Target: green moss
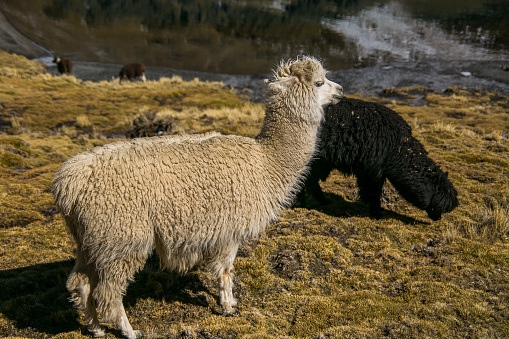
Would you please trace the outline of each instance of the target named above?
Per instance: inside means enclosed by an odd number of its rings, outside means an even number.
[[[497,166],[501,166],[506,168],[509,167],[509,162],[503,158],[502,158],[498,156],[492,156],[490,153],[489,155],[482,153],[467,153],[460,155],[460,156],[462,160],[470,164],[477,164],[482,162],[492,164]]]
[[[6,167],[9,168],[27,168],[28,164],[26,160],[22,157],[20,155],[14,154],[10,152],[4,151],[0,151],[0,166]]]
[[[0,228],[17,227],[23,227],[32,223],[38,221],[42,220],[43,218],[38,212],[30,210],[21,210],[5,207],[3,206],[2,210],[0,213]]]
[[[471,241],[463,239],[457,243],[456,247],[459,252],[465,260],[473,260],[479,263],[479,265],[489,267],[501,267],[506,265],[509,259],[509,249],[504,246],[497,245],[497,246],[486,244],[476,241]]]

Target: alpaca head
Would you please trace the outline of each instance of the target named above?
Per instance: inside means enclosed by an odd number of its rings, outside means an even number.
[[[457,194],[456,190],[448,178],[448,174],[446,171],[445,173],[440,171],[437,175],[433,180],[433,190],[431,200],[426,210],[430,218],[435,221],[441,219],[442,213],[446,213],[451,211],[458,206]]]
[[[319,61],[313,57],[304,56],[296,59],[285,62],[281,62],[273,74],[273,79],[265,82],[268,84],[268,102],[275,101],[284,102],[290,105],[304,108],[310,105],[316,105],[320,107],[337,102],[343,95],[343,88],[339,85],[325,78],[327,73]]]

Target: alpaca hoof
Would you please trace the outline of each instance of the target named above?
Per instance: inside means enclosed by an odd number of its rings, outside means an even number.
[[[133,330],[131,335],[126,335],[124,336],[128,339],[138,339],[143,337],[144,335],[144,333],[140,330]]]
[[[101,338],[105,336],[105,332],[100,328],[98,329],[90,329],[89,331],[95,339],[96,338]]]
[[[240,312],[236,309],[231,309],[230,311],[226,311],[225,314],[225,316],[232,317],[236,317],[240,316]]]
[[[143,337],[144,335],[144,333],[142,331],[138,330],[133,330],[129,332],[127,332],[121,331],[123,337],[127,339],[138,339]]]

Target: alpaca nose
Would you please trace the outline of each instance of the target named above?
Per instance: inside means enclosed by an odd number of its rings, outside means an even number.
[[[339,95],[343,96],[344,95],[343,92],[343,87],[340,85],[339,84],[337,89],[339,93]]]
[[[339,99],[343,97],[344,95],[343,91],[343,87],[341,85],[337,85],[336,90],[336,94],[333,96],[337,99]]]

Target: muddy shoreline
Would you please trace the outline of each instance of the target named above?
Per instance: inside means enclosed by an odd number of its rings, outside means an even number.
[[[467,62],[456,62],[446,63],[442,61],[431,61],[430,62],[404,63],[385,65],[379,65],[365,68],[336,71],[331,71],[329,75],[330,79],[342,85],[346,94],[361,94],[367,96],[381,96],[386,88],[393,87],[423,86],[439,93],[445,91],[448,87],[455,86],[487,91],[509,96],[509,72],[500,68],[506,63],[493,61],[481,62],[477,61]],[[243,75],[219,74],[159,67],[147,66],[147,80],[157,80],[162,77],[180,76],[183,80],[188,81],[197,78],[202,81],[221,82],[241,91],[254,101],[259,102],[263,101],[264,79],[270,77],[270,73],[263,74]],[[73,74],[76,78],[86,81],[108,81],[118,74],[121,65],[115,64],[79,62],[74,62]],[[57,75],[58,73],[55,66],[49,63],[47,69],[48,73]]]

